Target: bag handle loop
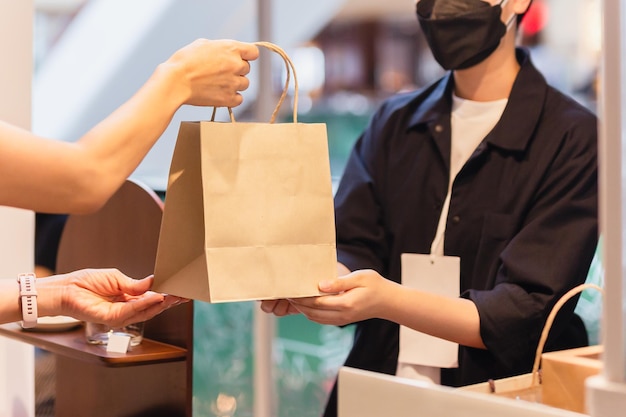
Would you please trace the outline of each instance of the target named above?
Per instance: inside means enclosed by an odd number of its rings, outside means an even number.
[[[279,100],[270,118],[270,123],[274,123],[277,117],[279,111],[287,95],[289,85],[292,72],[293,73],[294,87],[293,123],[297,123],[298,91],[298,82],[295,67],[292,61],[284,50],[275,44],[265,41],[256,41],[255,45],[264,47],[276,53],[282,57],[285,63],[286,73],[286,80]],[[231,107],[228,107],[230,121],[234,123],[235,121],[234,115]],[[214,107],[212,112],[211,121],[215,121],[216,109],[218,108]]]
[[[603,289],[599,286],[595,284],[585,283],[586,284],[581,284],[571,289],[561,297],[553,307],[547,319],[542,332],[536,352],[534,364],[532,370],[532,386],[535,386],[538,382],[538,372],[543,350],[547,341],[548,335],[555,318],[562,306],[574,296],[582,292],[586,289],[593,288],[603,294]]]

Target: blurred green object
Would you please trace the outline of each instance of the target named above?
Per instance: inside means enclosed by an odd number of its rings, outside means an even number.
[[[219,416],[253,417],[253,326],[253,309],[259,306],[253,302],[213,304],[195,301],[195,333],[193,355],[193,416]],[[300,314],[277,319],[277,331],[273,352],[278,411],[280,417],[318,417],[321,413],[328,394],[334,382],[337,370],[343,362],[352,342],[353,328],[347,327],[323,326],[309,321]],[[237,404],[234,413],[228,413],[223,404]]]
[[[284,417],[298,416],[307,417],[319,417],[325,405],[327,396],[333,386],[338,368],[342,365],[352,344],[353,336],[353,327],[340,328],[335,326],[324,326],[309,321],[302,315],[286,316],[278,320],[278,329],[274,347],[275,363],[275,374],[277,383],[279,416]]]
[[[575,313],[580,316],[584,323],[588,334],[590,345],[596,345],[601,343],[600,337],[600,333],[602,314],[602,295],[599,291],[592,289],[587,289],[582,292],[575,310]],[[604,289],[604,270],[602,262],[602,238],[600,237],[594,256],[592,260],[586,280],[586,283],[595,284]]]
[[[253,375],[252,310],[254,303],[250,302],[215,304],[194,301],[194,336],[193,359],[193,416],[202,417],[225,415],[217,412],[217,398],[227,396],[233,398],[237,404],[236,414],[231,415],[252,417],[253,403]]]
[[[344,113],[338,114],[318,111],[309,113],[305,115],[299,115],[298,121],[304,123],[326,123],[327,127],[331,173],[334,182],[338,181],[342,174],[348,157],[357,139],[365,128],[370,117],[370,114],[362,115],[357,115],[350,113]]]

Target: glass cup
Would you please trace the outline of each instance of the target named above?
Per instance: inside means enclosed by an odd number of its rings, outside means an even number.
[[[117,328],[112,328],[103,324],[87,322],[85,325],[85,331],[86,339],[89,344],[100,345],[107,346],[109,338],[112,334],[120,336],[130,336],[130,346],[136,346],[140,344],[143,338],[144,328],[144,322],[140,322]]]

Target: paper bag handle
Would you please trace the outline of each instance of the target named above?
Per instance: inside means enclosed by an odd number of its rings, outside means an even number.
[[[292,61],[284,50],[275,44],[265,41],[256,41],[255,45],[264,47],[280,55],[284,59],[286,70],[286,79],[284,87],[278,102],[270,118],[270,123],[274,123],[281,107],[287,95],[291,74],[293,72],[294,86],[293,123],[297,123],[298,90],[298,82],[295,67]],[[228,107],[229,116],[231,122],[236,122],[231,107]],[[218,108],[214,107],[212,112],[211,121],[215,121],[216,109]]]
[[[542,332],[536,352],[535,359],[532,371],[532,385],[535,386],[538,382],[538,372],[542,354],[548,337],[549,332],[556,316],[562,306],[574,296],[589,288],[597,289],[601,293],[603,293],[603,289],[595,284],[580,284],[570,290],[561,297],[553,307],[547,319]]]

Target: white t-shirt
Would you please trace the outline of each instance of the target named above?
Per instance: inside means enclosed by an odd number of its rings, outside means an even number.
[[[449,207],[452,185],[458,173],[485,137],[493,128],[500,118],[507,104],[508,99],[485,102],[472,101],[453,96],[453,103],[451,117],[451,134],[450,181],[447,196],[443,206],[437,232],[431,248],[431,253],[443,257],[445,236],[445,228]],[[440,368],[406,363],[398,363],[396,375],[401,377],[431,381],[440,384]],[[419,345],[414,347],[419,350]]]
[[[493,128],[501,117],[508,102],[508,99],[502,99],[494,101],[482,102],[468,100],[453,96],[453,102],[451,118],[451,182],[480,143]]]
[[[450,182],[447,196],[442,211],[435,240],[441,236],[441,241],[434,247],[432,252],[437,255],[443,255],[445,226],[449,208],[449,203],[452,185],[456,176],[484,138],[493,128],[500,118],[506,106],[508,99],[485,102],[481,102],[463,99],[453,94],[453,101],[451,117],[451,144],[450,167]]]

